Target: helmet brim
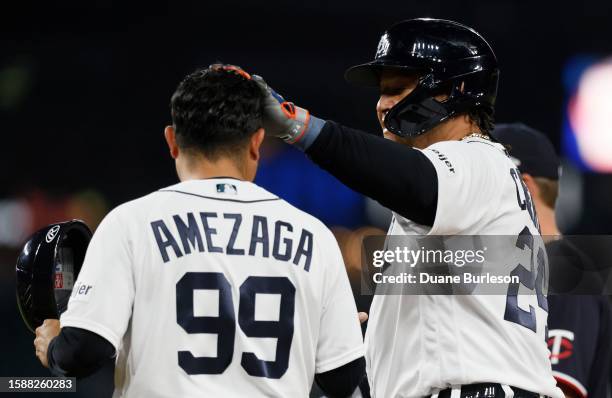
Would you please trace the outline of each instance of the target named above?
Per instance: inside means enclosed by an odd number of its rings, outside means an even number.
[[[373,61],[371,62],[362,64],[351,67],[346,70],[344,76],[345,80],[350,83],[357,86],[372,87],[378,87],[380,83],[380,80],[383,70],[390,69],[403,70],[413,72],[423,72],[423,67],[401,65],[399,62],[395,63],[391,61]]]

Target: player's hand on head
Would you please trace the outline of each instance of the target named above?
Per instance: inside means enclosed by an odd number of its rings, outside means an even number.
[[[55,319],[46,319],[40,327],[36,328],[36,337],[34,341],[35,350],[37,358],[38,358],[43,366],[48,367],[47,352],[49,344],[53,338],[60,334],[60,324],[59,320]]]
[[[307,109],[296,106],[292,103],[287,101],[267,84],[261,76],[253,75],[252,78],[260,87],[265,94],[263,126],[266,134],[272,136],[280,138],[289,143],[298,142],[308,127],[310,119],[310,115]]]

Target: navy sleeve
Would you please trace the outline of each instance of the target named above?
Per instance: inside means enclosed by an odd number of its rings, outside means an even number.
[[[364,378],[365,374],[365,359],[361,357],[335,369],[315,375],[315,380],[323,392],[330,397],[348,397],[357,389]]]
[[[71,327],[63,327],[59,335],[53,339],[49,345],[47,355],[49,364],[49,368],[53,374],[60,376],[73,377],[81,378],[90,375],[98,370],[111,358],[115,355],[115,350],[112,344],[102,337],[90,331],[83,329]]]
[[[581,296],[549,296],[548,345],[551,352],[551,365],[558,383],[575,391],[580,397],[585,397],[587,393],[588,378],[597,343],[597,318],[595,312],[590,310],[586,302],[582,302]]]
[[[566,295],[552,295],[548,297],[549,308],[548,325],[548,346],[551,352],[551,362],[553,373],[559,386],[569,390],[581,397],[606,397],[610,365],[612,335],[611,334],[611,315],[610,304],[607,297],[599,295]],[[571,268],[585,270],[589,270],[592,266],[582,252],[568,242],[562,240],[547,246],[552,271],[567,274]]]
[[[333,175],[350,188],[380,202],[384,206],[413,221],[423,225],[433,225],[436,211],[438,190],[436,170],[430,160],[420,151],[385,139],[381,137],[346,127],[331,121],[327,121],[319,135],[306,152],[312,161]]]

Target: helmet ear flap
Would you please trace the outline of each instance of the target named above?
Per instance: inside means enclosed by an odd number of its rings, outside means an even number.
[[[465,80],[461,79],[460,81],[459,79],[452,82],[449,98],[454,98],[462,96],[464,92],[466,83],[465,84]]]
[[[445,120],[450,116],[445,103],[437,101],[431,94],[432,90],[437,92],[437,86],[433,86],[427,87],[427,80],[425,85],[420,81],[416,88],[408,95],[396,104],[386,115],[384,121],[385,127],[391,132],[402,137],[414,137],[420,135]]]
[[[489,90],[495,97],[496,93],[497,76],[492,76],[488,73],[475,73],[440,82],[435,82],[433,74],[423,76],[414,90],[399,102],[387,113],[384,123],[386,128],[391,132],[402,137],[415,137],[424,133],[432,128],[456,115],[469,112],[479,108],[485,108],[491,115],[493,112],[492,99],[478,94],[482,92],[483,84],[493,87]],[[442,94],[448,98],[440,101],[434,98]]]

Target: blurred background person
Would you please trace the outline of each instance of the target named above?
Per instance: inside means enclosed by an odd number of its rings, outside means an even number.
[[[578,295],[571,291],[558,295],[548,293],[548,340],[554,377],[566,396],[582,398],[591,397],[604,398],[608,395],[609,383],[608,379],[612,348],[612,315],[609,300],[603,295],[602,280],[589,283],[590,295]],[[555,210],[559,189],[560,164],[553,145],[544,134],[521,123],[497,125],[493,134],[496,139],[507,146],[508,152],[520,171],[523,181],[528,188],[540,223],[540,229],[548,251],[551,286],[570,286],[586,272],[591,272],[595,269],[592,261],[570,240],[563,238],[556,223]]]

